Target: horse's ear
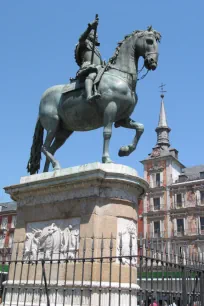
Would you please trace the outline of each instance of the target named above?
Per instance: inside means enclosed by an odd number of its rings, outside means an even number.
[[[153,31],[153,29],[152,25],[151,25],[147,27],[147,31]]]

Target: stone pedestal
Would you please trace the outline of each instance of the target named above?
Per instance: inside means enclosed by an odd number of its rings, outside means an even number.
[[[140,178],[135,170],[127,166],[112,164],[91,163],[86,165],[64,169],[53,172],[38,174],[21,178],[20,184],[6,187],[5,191],[10,194],[12,199],[17,201],[17,224],[14,237],[13,259],[23,260],[23,268],[21,263],[11,264],[5,299],[5,305],[15,305],[23,303],[36,305],[40,303],[46,305],[46,295],[44,289],[44,281],[41,264],[35,264],[42,259],[47,260],[44,271],[48,281],[50,303],[54,305],[96,305],[106,306],[111,294],[110,306],[117,305],[119,297],[122,305],[128,305],[130,289],[130,261],[127,257],[129,250],[130,234],[132,238],[132,254],[136,256],[137,248],[137,225],[138,199],[146,190],[148,186],[147,182]],[[131,295],[132,305],[136,303],[136,292],[138,288],[136,281],[136,260],[134,257],[131,262]],[[95,261],[73,261],[77,258],[92,258],[96,257]],[[113,256],[111,264],[109,259],[104,259],[101,267],[101,260],[96,258],[101,256],[106,257]],[[122,265],[114,256],[124,255]],[[121,291],[117,291],[120,285]],[[110,282],[112,288],[110,293]],[[120,244],[122,240],[122,250]],[[81,290],[83,286],[83,295]]]

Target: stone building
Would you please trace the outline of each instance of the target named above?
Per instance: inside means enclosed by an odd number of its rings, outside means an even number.
[[[0,262],[5,260],[5,261],[9,259],[10,257],[13,242],[14,232],[16,224],[16,203],[14,202],[9,202],[7,203],[1,203],[0,206]]]
[[[156,145],[146,159],[141,161],[144,166],[144,177],[148,182],[150,187],[146,196],[143,201],[139,203],[139,208],[140,212],[139,217],[139,235],[149,238],[154,238],[179,241],[179,243],[188,245],[191,244],[194,248],[198,248],[202,243],[204,236],[204,165],[187,168],[179,161],[178,152],[175,148],[170,148],[169,135],[171,130],[168,126],[166,116],[164,105],[164,96],[162,93],[161,98],[161,106],[158,125],[156,129],[157,137],[157,141]]]

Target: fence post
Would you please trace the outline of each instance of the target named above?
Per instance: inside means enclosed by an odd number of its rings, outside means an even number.
[[[183,306],[187,306],[187,288],[186,284],[187,284],[186,274],[186,270],[183,262],[182,273],[182,299],[183,303],[182,304]]]
[[[201,306],[204,306],[204,272],[202,271],[201,270],[200,277],[200,296]]]

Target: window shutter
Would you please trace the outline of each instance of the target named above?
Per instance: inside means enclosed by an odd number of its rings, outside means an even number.
[[[154,226],[153,222],[154,221],[150,222],[150,237],[154,237]]]
[[[163,222],[165,221],[161,220],[160,221],[160,237],[164,237],[164,229]]]
[[[197,220],[198,228],[198,234],[201,234],[201,226],[200,217],[198,217],[198,222]]]
[[[186,233],[186,220],[187,219],[183,218],[184,232],[184,236]]]
[[[164,210],[164,195],[161,195],[160,200],[160,210]]]
[[[174,194],[173,197],[173,208],[176,208],[176,194]]]
[[[151,176],[152,178],[152,188],[156,187],[156,174],[154,173],[153,172]]]
[[[185,207],[185,194],[183,193],[181,193],[182,201],[182,207]]]
[[[174,230],[174,236],[177,236],[177,219],[175,219],[173,220]]]
[[[163,182],[163,172],[164,171],[160,172],[160,185],[163,186],[164,185]]]
[[[198,205],[202,204],[200,203],[201,201],[200,192],[198,189],[196,192],[197,205]]]
[[[151,196],[150,201],[150,211],[153,211],[154,209],[154,200]]]

